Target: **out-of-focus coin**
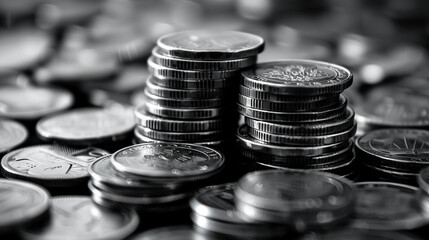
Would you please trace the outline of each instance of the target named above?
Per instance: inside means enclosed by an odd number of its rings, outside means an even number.
[[[325,122],[305,124],[300,123],[296,124],[280,124],[258,120],[246,117],[244,120],[247,125],[252,128],[268,133],[278,134],[292,136],[319,136],[332,134],[338,132],[344,131],[353,127],[354,123],[354,112],[351,108],[347,108],[346,114],[337,118]]]
[[[133,211],[129,209],[121,209],[113,210],[94,204],[90,198],[81,196],[66,196],[62,197],[54,197],[52,201],[52,207],[50,211],[50,216],[51,220],[43,227],[36,225],[22,229],[21,236],[25,239],[38,239],[42,240],[53,239],[60,239],[65,237],[68,239],[77,239],[81,240],[86,239],[96,240],[107,239],[116,240],[125,238],[129,235],[137,228],[139,221],[138,215]]]
[[[223,121],[220,119],[194,120],[177,120],[166,118],[160,117],[150,114],[145,110],[145,106],[140,106],[135,111],[136,123],[143,127],[149,128],[155,130],[171,132],[188,132],[211,131],[221,129],[223,125]]]
[[[226,60],[218,61],[213,60],[209,61],[204,61],[192,59],[193,60],[180,58],[162,54],[162,50],[155,46],[152,51],[152,58],[153,62],[157,64],[165,67],[178,69],[185,70],[198,70],[213,71],[228,70],[244,68],[251,66],[256,64],[256,56],[251,56],[247,58]]]
[[[169,34],[158,39],[157,44],[161,53],[181,58],[205,60],[216,60],[237,59],[255,56],[263,50],[264,46],[264,41],[261,37],[251,34],[232,31],[213,31],[195,30]]]
[[[175,119],[187,119],[192,120],[201,119],[201,120],[205,119],[209,119],[218,117],[223,116],[225,112],[225,108],[198,108],[200,109],[194,108],[170,108],[164,107],[159,105],[146,102],[144,105],[146,107],[146,111],[149,113],[157,116],[170,118]]]
[[[419,203],[418,192],[418,188],[412,187],[407,185],[385,182],[361,182],[356,184],[356,200],[355,213],[352,217],[352,227],[363,229],[386,230],[409,230],[418,228],[428,223],[428,218],[425,216]]]
[[[134,127],[134,117],[133,110],[128,108],[113,107],[111,108],[102,109],[96,108],[86,108],[76,109],[52,115],[42,119],[37,123],[36,128],[38,135],[42,138],[48,140],[53,140],[63,142],[68,144],[83,145],[100,143],[105,142],[112,142],[125,139],[132,131]]]
[[[9,86],[2,86],[0,89],[0,116],[3,117],[21,120],[35,120],[48,114],[67,109],[73,104],[74,100],[73,95],[69,92],[60,88],[28,86],[29,87]]]
[[[242,84],[250,88],[256,89],[273,93],[295,95],[314,95],[340,93],[351,85],[353,81],[352,73],[348,69],[331,63],[306,60],[283,60],[285,61],[269,62],[259,64],[255,67],[242,72]]]
[[[419,172],[418,177],[418,184],[419,186],[424,192],[429,194],[429,167],[427,167],[425,168]]]
[[[335,152],[346,147],[349,143],[346,141],[327,145],[315,146],[307,147],[309,146],[290,146],[270,144],[264,142],[254,138],[249,135],[248,130],[248,126],[244,125],[238,128],[237,134],[239,145],[252,150],[262,152],[276,156],[280,156],[282,157],[287,156],[291,157],[302,156],[311,157]]]
[[[364,240],[417,240],[421,239],[416,237],[408,234],[402,233],[395,231],[396,232],[388,231],[381,231],[365,230],[348,228],[332,231],[324,233],[313,233],[307,234],[303,237],[298,239],[303,240],[334,240],[343,239]]]
[[[219,152],[210,148],[192,144],[170,143],[148,143],[130,146],[117,151],[112,156],[111,160],[114,168],[120,171],[137,175],[144,177],[149,177],[157,179],[185,180],[190,178],[195,179],[205,178],[217,171],[224,165],[224,156]]]
[[[23,148],[13,151],[7,154],[3,157],[1,162],[2,172],[6,177],[14,179],[23,179],[35,182],[45,186],[70,186],[79,185],[86,181],[89,176],[87,169],[90,163],[102,156],[108,154],[106,151],[96,148],[89,147],[85,148],[72,148],[67,146],[55,145],[40,145]]]
[[[187,133],[176,132],[160,131],[140,126],[137,126],[135,130],[144,136],[152,139],[157,140],[172,142],[189,142],[187,143],[196,142],[202,142],[215,141],[221,139],[225,135],[223,130],[218,130],[213,131],[195,132],[185,132]]]
[[[416,129],[382,129],[372,131],[362,136],[356,140],[356,146],[367,164],[394,168],[416,173],[424,167],[429,165],[429,158],[427,154],[429,150],[429,131]]]
[[[28,132],[26,128],[24,126],[17,122],[11,120],[1,119],[0,120],[0,155],[2,155],[7,152],[17,147],[23,143],[24,142],[25,142],[28,137]]]
[[[46,58],[50,54],[51,50],[50,49],[53,43],[53,39],[47,32],[34,28],[27,28],[23,28],[9,29],[0,31],[0,54],[2,57],[0,60],[0,68],[11,69],[29,69]]]
[[[0,190],[1,194],[0,199],[1,204],[0,211],[0,232],[8,231],[36,219],[41,216],[46,212],[47,212],[50,206],[50,195],[46,190],[34,184],[22,181],[12,180],[0,179]]]
[[[164,88],[185,89],[214,89],[225,88],[231,86],[234,81],[233,79],[210,79],[202,80],[196,79],[192,80],[188,79],[177,79],[151,76],[148,78],[155,78],[152,82],[156,83],[159,86],[166,87]]]
[[[158,228],[146,231],[131,238],[131,240],[157,240],[161,239],[180,240],[216,240],[216,238],[212,238],[208,236],[202,235],[198,233],[190,226],[172,226],[166,227]]]
[[[308,111],[291,111],[287,112],[275,111],[263,110],[249,107],[241,104],[237,104],[238,112],[243,115],[247,117],[259,120],[267,121],[271,122],[294,123],[298,122],[302,123],[317,122],[330,120],[338,117],[345,114],[347,107],[347,99],[341,95],[339,102],[328,108],[312,110]]]

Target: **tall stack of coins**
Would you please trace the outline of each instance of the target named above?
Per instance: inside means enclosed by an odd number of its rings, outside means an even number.
[[[234,85],[236,85],[240,69],[255,65],[258,54],[264,49],[264,40],[260,37],[250,34],[240,32],[228,31],[215,32],[209,31],[187,31],[167,35],[160,38],[152,52],[152,56],[148,59],[148,65],[152,75],[148,78],[144,95],[144,104],[135,111],[137,124],[135,131],[136,142],[179,142],[196,143],[206,145],[216,145],[223,142],[226,138],[226,129],[236,127],[227,125],[237,122],[228,114],[234,112],[230,103],[234,98]]]
[[[101,158],[90,166],[88,171],[91,177],[89,185],[93,200],[97,203],[109,207],[126,206],[140,210],[167,211],[179,205],[187,205],[188,199],[198,187],[223,169],[224,158],[221,153],[210,148],[191,144],[157,143],[142,143],[144,144],[133,145],[119,150],[112,155]]]
[[[239,88],[238,111],[244,118],[245,124],[240,127],[237,134],[241,157],[240,164],[253,170],[261,168],[296,169],[311,169],[331,172],[342,176],[355,178],[353,163],[355,156],[351,139],[357,130],[353,110],[347,107],[347,99],[339,94],[351,85],[353,77],[350,71],[343,67],[330,63],[307,60],[285,60],[287,61],[268,62],[259,64],[254,68],[243,71]]]

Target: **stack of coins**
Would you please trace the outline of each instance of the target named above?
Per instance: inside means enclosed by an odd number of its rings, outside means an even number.
[[[353,162],[355,156],[351,139],[357,130],[353,110],[347,107],[347,99],[339,94],[352,84],[352,75],[350,71],[340,66],[324,62],[305,60],[284,60],[286,61],[268,62],[259,64],[254,68],[243,71],[239,88],[238,111],[244,118],[245,124],[239,128],[237,135],[240,147],[241,163],[250,170],[269,168],[292,169],[311,169],[332,172],[346,177],[355,178]]]
[[[140,210],[149,210],[153,211],[162,210],[167,211],[181,204],[187,205],[187,201],[194,191],[222,169],[224,162],[224,157],[220,152],[200,145],[167,143],[145,143],[127,147],[119,150],[110,156],[101,158],[89,166],[89,172],[91,179],[89,186],[94,202],[109,207],[126,206]]]
[[[429,165],[429,159],[427,152],[429,149],[429,131],[418,129],[410,129],[392,128],[390,129],[384,129],[374,130],[358,138],[355,143],[356,147],[356,152],[363,165],[362,169],[365,174],[360,174],[366,179],[372,181],[390,181],[412,185],[416,185],[417,176],[421,170]]]
[[[228,138],[226,133],[235,128],[234,121],[229,113],[233,113],[232,105],[228,103],[234,100],[235,87],[238,83],[239,70],[254,65],[257,59],[257,55],[264,49],[264,40],[260,37],[246,33],[230,31],[219,32],[207,31],[187,31],[167,35],[160,38],[152,52],[152,56],[148,59],[148,65],[152,75],[148,78],[144,92],[144,104],[136,109],[136,118],[138,125],[135,130],[136,142],[183,142],[207,145],[216,145],[224,142]]]

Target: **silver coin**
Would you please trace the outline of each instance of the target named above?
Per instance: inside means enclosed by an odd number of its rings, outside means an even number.
[[[429,149],[429,131],[416,129],[394,129],[382,129],[372,131],[362,136],[356,140],[355,144],[360,153],[368,159],[364,161],[371,165],[376,165],[389,167],[406,170],[407,171],[416,173],[424,167],[429,165],[429,156],[426,154]]]
[[[418,184],[421,190],[422,189],[425,193],[429,193],[429,167],[426,167],[419,172],[418,177]]]
[[[137,131],[134,132],[135,136],[135,144],[146,143],[173,143],[175,142],[158,140],[147,137],[144,136]],[[219,141],[200,142],[194,142],[190,144],[194,144],[209,147],[217,149],[222,146],[226,142],[223,140],[217,140]]]
[[[226,91],[222,88],[212,89],[196,89],[192,90],[180,89],[167,88],[156,85],[154,78],[149,78],[146,83],[147,87],[146,86],[146,91],[154,95],[161,97],[173,99],[178,99],[182,100],[189,99],[187,100],[194,99],[205,99],[220,98],[226,95]]]
[[[224,131],[220,130],[213,131],[197,132],[186,132],[188,133],[174,132],[160,131],[154,130],[140,126],[135,127],[135,131],[144,136],[156,140],[166,141],[173,142],[204,142],[215,141],[223,139],[225,135]]]
[[[133,110],[128,108],[114,107],[103,109],[95,108],[82,108],[72,110],[49,116],[40,120],[36,126],[37,133],[42,139],[53,140],[73,144],[84,145],[105,142],[112,142],[126,138],[132,131],[135,124]]]
[[[218,118],[224,115],[225,109],[223,108],[205,108],[207,109],[202,108],[198,109],[184,108],[169,108],[154,104],[146,102],[144,106],[147,112],[157,116],[170,118],[175,119],[180,119],[197,120],[195,119],[205,120],[214,118]]]
[[[109,154],[105,151],[97,148],[90,147],[82,148],[74,148],[66,146],[56,145],[37,145],[16,150],[9,153],[4,156],[1,161],[2,172],[6,177],[16,179],[23,179],[35,182],[45,186],[70,186],[79,185],[86,181],[89,176],[87,169],[90,163],[102,156]]]
[[[239,75],[239,70],[208,71],[210,70],[183,70],[171,68],[164,67],[155,63],[152,56],[147,61],[148,67],[150,71],[154,76],[159,77],[179,79],[197,79],[201,80],[212,79],[221,79],[234,77]]]
[[[246,117],[244,119],[245,123],[250,127],[267,133],[271,133],[275,134],[293,136],[316,136],[327,135],[346,130],[352,128],[355,123],[354,118],[354,111],[348,107],[345,115],[339,117],[325,122],[305,124],[301,123],[295,124],[280,124],[258,120]]]
[[[197,97],[193,98],[182,99],[174,98],[169,98],[157,96],[150,92],[149,88],[146,88],[144,91],[143,101],[151,103],[166,107],[175,108],[214,108],[223,106],[225,102],[225,99],[221,98],[219,94],[219,97],[206,99]]]
[[[256,56],[251,56],[246,58],[217,61],[213,60],[209,61],[203,61],[192,59],[192,60],[175,57],[163,54],[159,47],[152,48],[152,55],[154,63],[165,67],[186,70],[211,70],[209,71],[230,70],[244,68],[249,67],[256,64]]]
[[[417,188],[406,185],[386,182],[361,182],[356,184],[356,198],[355,213],[352,218],[352,227],[364,229],[385,230],[409,230],[421,227],[422,226],[428,224],[428,218],[425,216],[419,203],[418,192]]]
[[[50,194],[45,189],[34,184],[22,181],[13,180],[0,179],[0,193],[1,191],[0,200],[0,232],[4,231],[8,231],[36,219],[48,211],[50,204]]]
[[[54,197],[52,201],[52,207],[50,211],[50,220],[45,227],[36,226],[28,227],[21,230],[21,236],[25,239],[39,240],[62,239],[77,239],[81,240],[88,239],[94,240],[109,239],[114,240],[126,238],[129,235],[137,228],[139,221],[138,215],[133,211],[129,209],[111,210],[107,208],[94,204],[89,197],[77,196],[66,196],[62,197]]]
[[[351,85],[353,81],[352,73],[348,69],[331,63],[307,60],[283,60],[285,61],[269,62],[259,64],[254,68],[246,70],[242,72],[242,84],[250,88],[256,89],[273,93],[281,94],[300,95],[314,95],[340,93]]]
[[[74,99],[73,95],[69,91],[54,87],[46,87],[28,86],[22,87],[9,85],[9,86],[0,86],[0,117],[12,118],[22,120],[34,120],[42,117],[46,115],[66,109],[72,106]]]
[[[340,96],[340,101],[331,107],[323,109],[319,109],[310,111],[293,111],[285,112],[264,110],[253,108],[239,104],[237,106],[238,112],[246,117],[252,118],[254,119],[272,122],[293,123],[299,122],[302,123],[317,122],[330,120],[336,118],[345,114],[347,107],[347,100],[344,96]]]
[[[209,131],[221,129],[225,122],[221,119],[194,120],[177,120],[166,118],[160,117],[147,113],[144,106],[136,108],[135,113],[136,123],[144,127],[149,128],[155,130],[171,132],[190,132]]]
[[[184,177],[203,178],[209,174],[218,170],[224,165],[224,156],[219,152],[213,149],[206,147],[191,144],[171,143],[148,143],[130,146],[117,151],[112,156],[112,165],[119,171],[144,176],[156,178],[166,178],[179,179]]]
[[[393,182],[405,184],[415,186],[418,175],[417,173],[412,173],[403,171],[403,169],[398,169],[390,168],[383,166],[370,165],[366,163],[362,163],[362,166],[367,170],[366,174],[370,176],[375,176],[377,180],[378,179],[389,182]]]
[[[205,60],[217,60],[236,59],[254,56],[263,51],[264,45],[264,41],[261,37],[251,34],[232,31],[215,31],[195,30],[169,34],[158,39],[157,44],[162,53],[181,58]]]
[[[237,134],[238,142],[240,146],[260,152],[276,156],[285,157],[285,156],[292,157],[312,157],[335,152],[345,148],[345,147],[349,145],[347,141],[333,144],[307,147],[308,146],[290,146],[270,144],[264,142],[256,139],[250,136],[248,132],[248,128],[245,124],[238,129]]]
[[[197,89],[213,89],[226,88],[232,86],[235,81],[233,80],[235,79],[208,79],[202,80],[196,79],[192,80],[188,79],[177,79],[160,77],[156,77],[152,75],[148,77],[151,78],[156,78],[152,81],[154,82],[159,86],[161,86],[166,88],[181,89],[190,89],[188,90]]]
[[[317,136],[293,136],[268,133],[249,127],[248,130],[248,134],[254,138],[268,143],[283,145],[308,146],[315,146],[331,144],[347,141],[355,135],[357,127],[356,122],[352,127],[344,131],[331,134],[327,135]]]
[[[9,151],[17,147],[23,143],[24,142],[25,142],[28,137],[28,132],[26,128],[24,126],[17,122],[11,120],[1,119],[0,120],[0,155]]]

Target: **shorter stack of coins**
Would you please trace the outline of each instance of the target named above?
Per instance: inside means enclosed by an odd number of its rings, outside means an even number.
[[[347,108],[347,99],[339,94],[352,84],[352,75],[350,71],[340,66],[324,62],[305,60],[287,60],[283,61],[262,63],[253,68],[242,72],[241,84],[239,88],[238,111],[244,118],[245,124],[240,127],[237,134],[241,157],[240,164],[251,171],[266,168],[293,169],[309,169],[332,172],[345,177],[355,178],[353,162],[355,156],[351,139],[356,131],[356,126],[353,109]]]
[[[229,114],[235,112],[228,103],[234,100],[234,88],[237,84],[240,69],[255,65],[257,58],[257,54],[263,50],[264,40],[257,36],[250,34],[230,31],[222,32],[200,31],[189,31],[170,34],[160,38],[152,52],[152,56],[148,60],[148,65],[152,75],[148,78],[144,92],[144,104],[136,109],[136,120],[138,125],[135,130],[136,142],[185,142],[206,145],[217,145],[225,141],[227,131],[236,127],[228,123],[236,123],[232,118],[226,119]]]
[[[138,210],[170,210],[178,206],[186,206],[188,200],[194,191],[222,169],[224,162],[224,156],[217,151],[203,146],[188,144],[160,143],[145,143],[127,147],[117,151],[113,155],[101,158],[88,167],[91,178],[89,185],[94,202],[109,207],[129,206]]]
[[[375,181],[390,181],[412,185],[417,185],[416,181],[418,174],[421,170],[429,165],[429,158],[427,154],[429,150],[429,131],[418,129],[395,128],[374,130],[358,138],[355,143],[356,147],[356,153],[363,165],[362,169],[363,174],[361,174],[365,179]]]

